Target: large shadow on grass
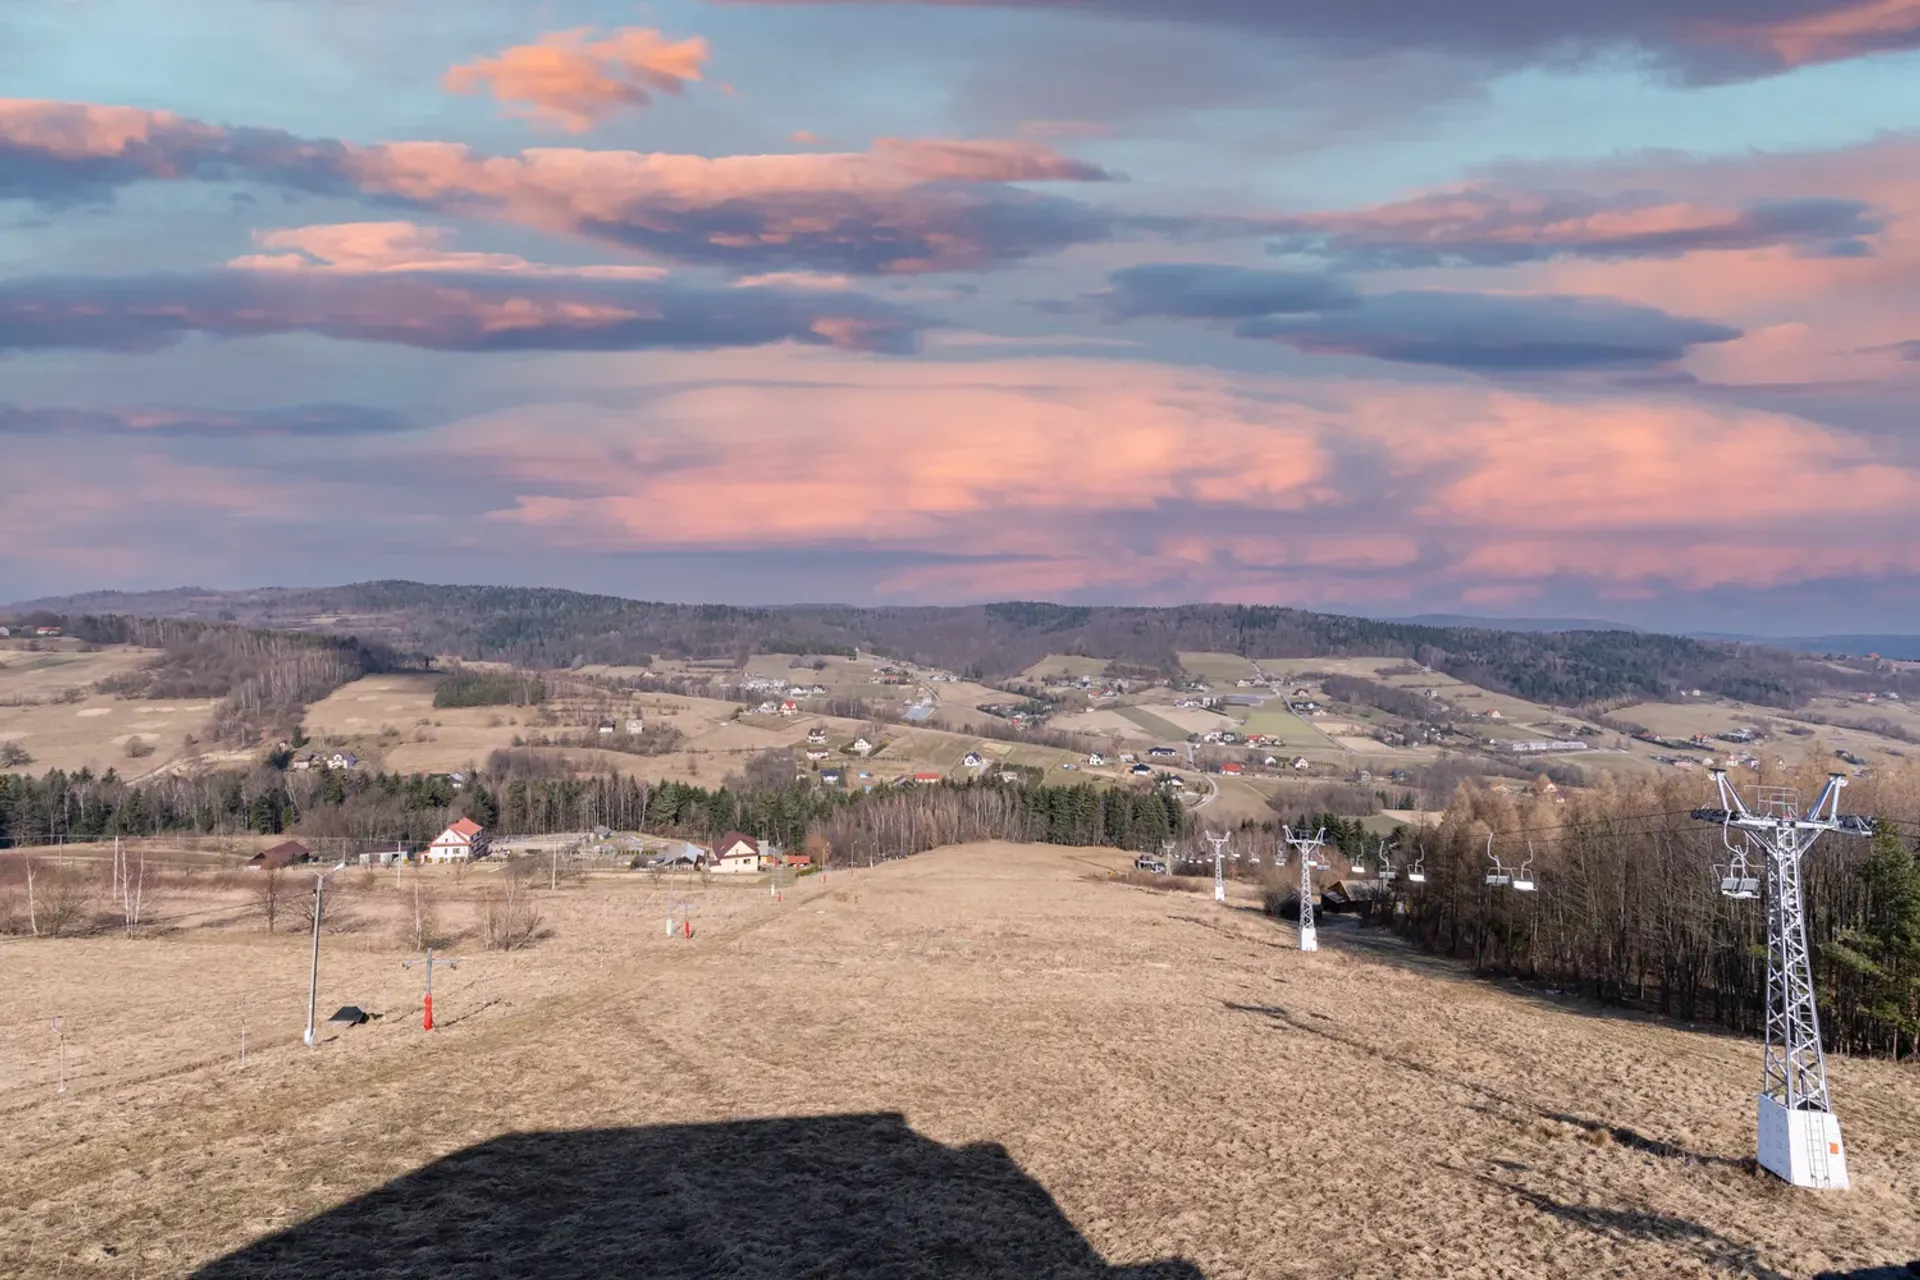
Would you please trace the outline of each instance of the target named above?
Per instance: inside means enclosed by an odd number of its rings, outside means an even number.
[[[1064,1216],[1049,1194],[996,1143],[951,1148],[917,1135],[900,1115],[882,1113],[640,1128],[512,1134],[464,1149],[293,1228],[259,1240],[195,1273],[199,1280],[237,1280],[241,1277],[444,1277],[454,1280],[590,1277],[888,1278],[980,1277],[992,1280],[1205,1280],[1198,1268],[1179,1260],[1110,1267]]]

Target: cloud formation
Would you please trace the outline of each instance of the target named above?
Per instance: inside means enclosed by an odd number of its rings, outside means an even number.
[[[1920,0],[1617,0],[1609,4],[1537,3],[1532,0],[1471,0],[1442,6],[1426,0],[1353,0],[1340,4],[1290,0],[842,0],[847,3],[932,5],[975,8],[1040,8],[1102,16],[1217,25],[1272,36],[1302,45],[1323,57],[1365,57],[1383,53],[1436,51],[1501,68],[1530,64],[1563,66],[1628,53],[1644,54],[1676,76],[1699,82],[1750,79],[1805,65],[1920,47]],[[742,0],[762,4],[816,3],[820,0]]]
[[[1406,290],[1363,295],[1342,277],[1197,263],[1168,263],[1126,268],[1109,276],[1109,289],[1084,297],[1079,305],[1097,310],[1113,321],[1158,317],[1237,322],[1232,331],[1245,338],[1274,340],[1308,353],[1364,356],[1492,374],[1670,365],[1692,346],[1736,340],[1742,331],[1716,322],[1671,315],[1659,309],[1602,298],[1438,290]]]
[[[596,40],[590,28],[541,33],[533,44],[517,46],[449,69],[442,82],[450,92],[468,94],[485,91],[520,114],[581,134],[622,108],[641,108],[651,105],[655,93],[680,94],[688,83],[699,81],[710,54],[705,40],[696,37],[674,43],[652,28],[619,28]]]
[[[99,197],[137,181],[242,180],[336,195],[354,195],[448,213],[492,218],[610,243],[672,260],[754,271],[801,270],[868,275],[976,269],[1000,265],[1110,236],[1115,220],[1101,209],[1013,184],[1106,181],[1112,174],[1031,141],[878,139],[866,152],[749,155],[720,157],[554,147],[491,157],[454,142],[407,142],[366,145],[302,139],[275,130],[231,130],[159,112],[71,103],[0,100],[0,195],[54,204]]]
[[[1126,268],[1111,274],[1107,291],[1089,296],[1088,302],[1112,321],[1161,316],[1202,319],[1236,319],[1285,313],[1333,310],[1359,305],[1359,293],[1349,282],[1326,274],[1252,269],[1226,265],[1195,263],[1159,263]]]
[[[133,352],[159,349],[190,333],[227,338],[306,332],[346,340],[396,344],[440,351],[605,351],[755,346],[786,341],[864,351],[908,350],[926,322],[899,308],[851,293],[763,288],[697,289],[666,282],[431,273],[350,274],[321,271],[227,270],[130,278],[79,277],[11,280],[0,284],[0,351],[75,348]]]
[[[1741,336],[1741,330],[1716,322],[1671,315],[1658,309],[1593,298],[1546,295],[1508,295],[1432,290],[1368,295],[1361,306],[1307,317],[1273,316],[1242,320],[1234,330],[1243,337],[1272,339],[1306,352],[1362,356],[1487,373],[1519,373],[1666,365],[1678,360],[1695,344],[1728,342]]]
[[[1271,248],[1275,253],[1312,255],[1355,270],[1451,266],[1504,266],[1564,257],[1606,259],[1677,257],[1695,251],[1736,250],[1783,246],[1811,254],[1864,257],[1867,247],[1860,238],[1882,231],[1885,221],[1861,200],[1817,197],[1753,201],[1737,208],[1652,200],[1640,193],[1605,198],[1571,190],[1548,192],[1484,184],[1442,191],[1363,209],[1303,215],[1277,220]]]
[[[335,438],[388,434],[412,429],[414,424],[397,412],[372,406],[331,403],[248,410],[205,410],[170,408],[85,408],[0,404],[0,435],[124,436],[150,438],[189,438],[294,437]]]
[[[447,248],[456,235],[450,228],[400,221],[308,225],[253,232],[255,246],[276,252],[240,256],[229,261],[228,267],[258,270],[317,270],[356,273],[414,272],[453,272],[616,279],[659,279],[669,274],[664,268],[625,264],[562,266],[534,262],[515,254],[458,251]]]

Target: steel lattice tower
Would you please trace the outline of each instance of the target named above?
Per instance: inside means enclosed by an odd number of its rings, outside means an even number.
[[[1207,833],[1205,837],[1213,848],[1214,868],[1214,899],[1216,903],[1226,903],[1226,897],[1223,850],[1230,839],[1230,835]]]
[[[1313,837],[1295,836],[1290,827],[1283,829],[1285,841],[1297,850],[1300,862],[1299,913],[1299,951],[1317,951],[1317,931],[1312,900],[1312,872],[1318,850],[1325,844],[1326,833],[1323,827]]]
[[[1797,793],[1788,788],[1758,787],[1755,808],[1749,809],[1722,769],[1713,771],[1723,807],[1694,810],[1694,818],[1721,823],[1729,850],[1735,828],[1765,849],[1768,947],[1767,1002],[1762,1090],[1758,1098],[1758,1162],[1794,1186],[1844,1190],[1849,1186],[1838,1120],[1831,1108],[1807,941],[1801,870],[1803,857],[1823,832],[1868,836],[1873,829],[1867,819],[1838,813],[1839,791],[1847,784],[1844,775],[1832,774],[1816,802],[1804,812],[1799,809]],[[1728,890],[1723,879],[1722,890],[1734,898],[1748,895]]]

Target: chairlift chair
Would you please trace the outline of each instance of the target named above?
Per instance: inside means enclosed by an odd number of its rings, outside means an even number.
[[[1416,845],[1416,859],[1407,872],[1407,879],[1410,884],[1424,884],[1426,880],[1424,869],[1424,850]]]
[[[1492,870],[1485,875],[1486,886],[1503,887],[1512,884],[1512,876],[1507,872],[1493,852],[1493,836],[1490,831],[1487,841],[1487,858],[1492,864]]]
[[[1537,888],[1532,877],[1531,869],[1534,859],[1534,853],[1531,841],[1529,841],[1529,857],[1513,875],[1511,887],[1518,892],[1534,892]]]
[[[1722,895],[1731,899],[1745,900],[1759,897],[1759,879],[1749,861],[1748,848],[1743,841],[1742,847],[1736,848],[1732,843],[1729,826],[1723,826],[1723,841],[1731,854],[1728,864],[1714,867]]]

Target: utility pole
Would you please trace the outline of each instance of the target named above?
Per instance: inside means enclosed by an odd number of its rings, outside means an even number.
[[[427,947],[423,959],[403,959],[403,967],[410,969],[417,965],[423,965],[425,982],[423,1030],[428,1031],[434,1030],[432,995],[432,975],[436,958],[432,949]],[[448,958],[439,962],[451,968],[458,968],[458,959]]]
[[[317,982],[319,951],[324,897],[324,884],[327,877],[347,865],[344,859],[328,871],[315,873],[315,894],[310,974],[309,1006],[307,1024],[303,1038],[304,1044],[311,1048],[317,1046]]]
[[[1295,836],[1290,827],[1283,827],[1284,839],[1297,851],[1300,862],[1299,912],[1299,950],[1306,952],[1317,951],[1317,933],[1312,896],[1313,888],[1312,873],[1317,853],[1325,842],[1326,832],[1323,826],[1313,837]]]
[[[1725,846],[1735,855],[1735,868],[1721,878],[1722,893],[1735,898],[1752,896],[1744,862],[1745,848],[1735,849],[1733,831],[1764,849],[1766,857],[1768,987],[1762,1089],[1757,1098],[1757,1163],[1794,1186],[1846,1190],[1849,1184],[1839,1122],[1831,1107],[1807,942],[1801,872],[1802,859],[1823,832],[1865,837],[1874,831],[1870,819],[1838,813],[1839,793],[1848,780],[1833,773],[1811,808],[1799,810],[1797,793],[1788,787],[1757,787],[1751,810],[1721,769],[1712,770],[1722,805],[1692,811],[1693,818],[1721,824]]]
[[[1209,832],[1205,837],[1213,849],[1214,871],[1214,902],[1222,904],[1226,902],[1223,849],[1230,839],[1228,835]]]

